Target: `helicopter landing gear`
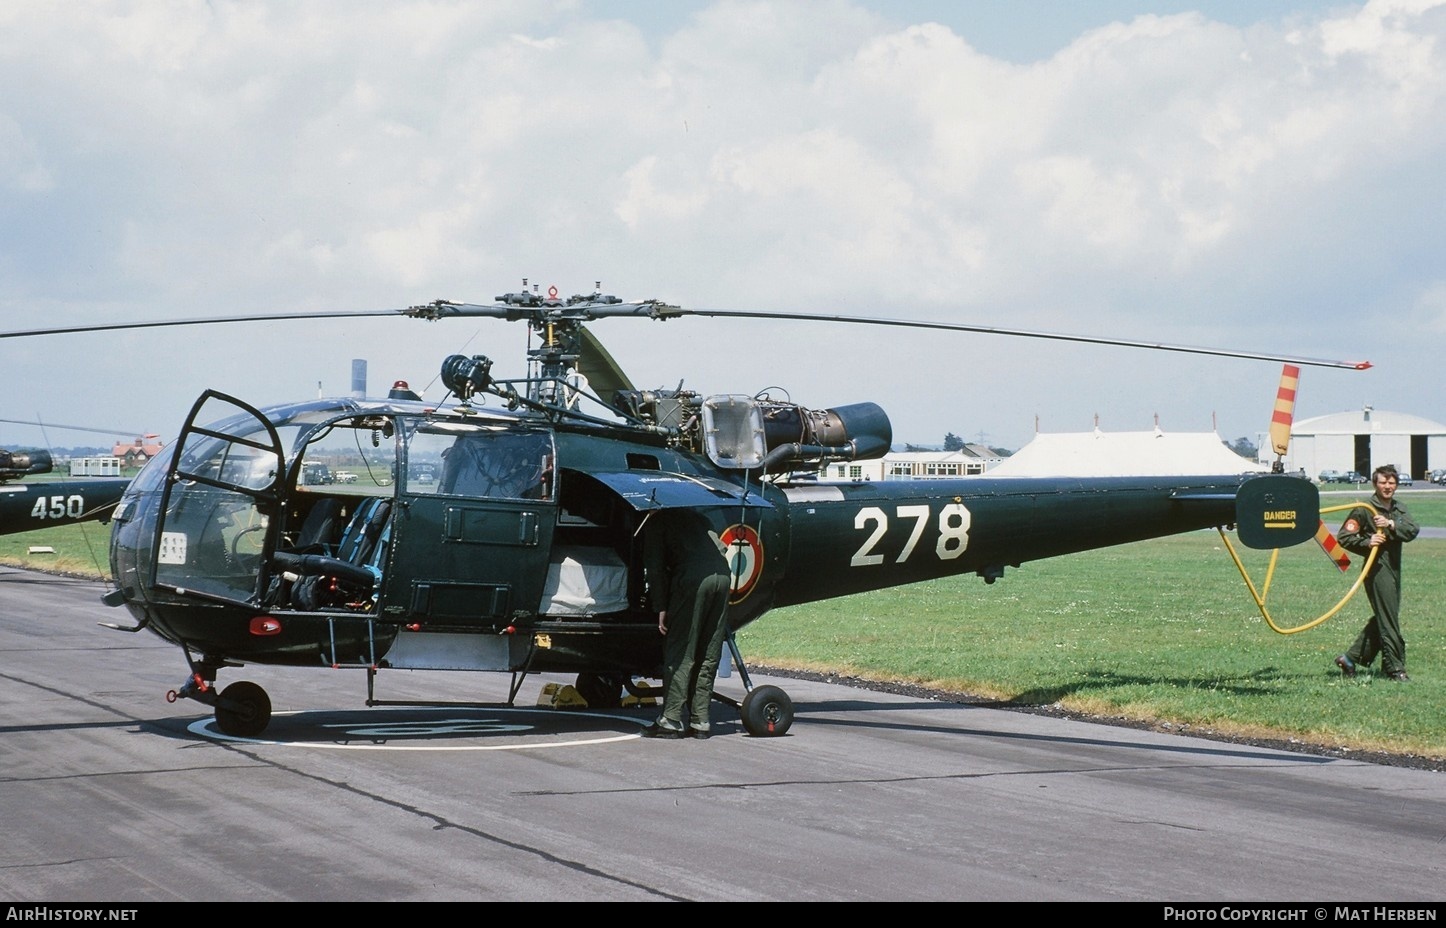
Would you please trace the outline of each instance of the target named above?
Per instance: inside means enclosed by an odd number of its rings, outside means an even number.
[[[194,699],[214,708],[217,726],[222,733],[237,737],[253,737],[261,733],[268,725],[271,717],[271,703],[268,695],[260,685],[247,681],[237,681],[217,694],[214,684],[217,668],[241,666],[227,662],[208,659],[200,662],[191,661],[193,672],[181,688],[167,692],[166,701],[173,703],[183,698]]]
[[[740,714],[743,725],[750,735],[757,737],[774,737],[784,735],[791,725],[794,717],[793,703],[785,691],[774,685],[763,685],[750,690],[741,703]]]
[[[615,709],[621,706],[623,685],[615,678],[599,674],[581,673],[576,678],[575,687],[579,695],[586,701],[588,708],[599,709]]]
[[[754,737],[776,737],[784,735],[789,729],[794,719],[794,709],[791,699],[782,688],[772,685],[754,686],[748,674],[731,629],[726,636],[725,641],[747,693],[741,703],[714,691],[713,699],[737,708],[745,730]]]
[[[260,686],[249,681],[238,681],[227,686],[220,694],[215,705],[215,716],[218,728],[225,734],[237,737],[253,737],[260,734],[268,725],[271,715],[271,703],[265,690]]]

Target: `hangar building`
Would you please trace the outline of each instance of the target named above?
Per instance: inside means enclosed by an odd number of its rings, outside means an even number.
[[[1353,471],[1368,476],[1377,465],[1394,464],[1398,470],[1418,480],[1424,479],[1430,470],[1446,468],[1446,426],[1415,415],[1375,409],[1368,405],[1361,410],[1336,413],[1298,421],[1293,425],[1290,446],[1284,461],[1286,472],[1301,470],[1314,479],[1323,470]],[[1262,457],[1271,455],[1267,442],[1261,451]]]

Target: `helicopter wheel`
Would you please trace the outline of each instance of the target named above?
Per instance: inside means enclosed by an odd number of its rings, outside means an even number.
[[[220,693],[215,712],[216,723],[222,733],[237,737],[253,737],[260,734],[268,725],[271,715],[271,705],[268,695],[262,687],[249,681],[239,681],[228,686]]]
[[[770,685],[764,685],[750,690],[742,702],[740,711],[743,724],[748,733],[757,737],[774,737],[786,734],[793,720],[794,712],[791,700],[783,689]]]
[[[622,685],[614,678],[596,674],[581,673],[577,676],[575,687],[578,693],[586,701],[588,708],[601,709],[615,709],[621,706]]]

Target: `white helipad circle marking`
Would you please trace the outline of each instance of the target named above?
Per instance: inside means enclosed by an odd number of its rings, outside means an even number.
[[[212,740],[249,744],[340,750],[423,751],[488,751],[525,750],[605,744],[641,738],[641,732],[540,743],[496,745],[396,745],[371,743],[359,744],[313,741],[296,741],[232,736],[215,729],[215,718],[201,718],[186,727],[192,734]],[[347,723],[322,726],[344,730],[345,737],[361,739],[391,738],[473,733],[482,734],[498,734],[519,733],[534,729],[533,725],[509,723],[480,717],[411,721],[390,723],[362,722],[354,725]],[[568,710],[568,717],[589,717],[634,723],[644,728],[647,723],[631,717]],[[485,709],[485,715],[504,713],[522,714],[549,710],[511,709]],[[274,713],[273,718],[304,714],[299,711]]]

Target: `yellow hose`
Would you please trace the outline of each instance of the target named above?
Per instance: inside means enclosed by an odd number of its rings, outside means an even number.
[[[1217,528],[1225,544],[1262,616],[1273,631],[1282,634],[1293,634],[1311,629],[1321,624],[1341,610],[1362,585],[1379,552],[1379,546],[1372,547],[1356,580],[1336,605],[1307,623],[1291,628],[1283,628],[1276,623],[1265,605],[1280,549],[1272,549],[1263,587],[1258,591],[1229,538],[1222,528]],[[1347,509],[1366,508],[1375,516],[1379,512],[1369,502],[1355,502],[1320,509],[1320,515]]]

